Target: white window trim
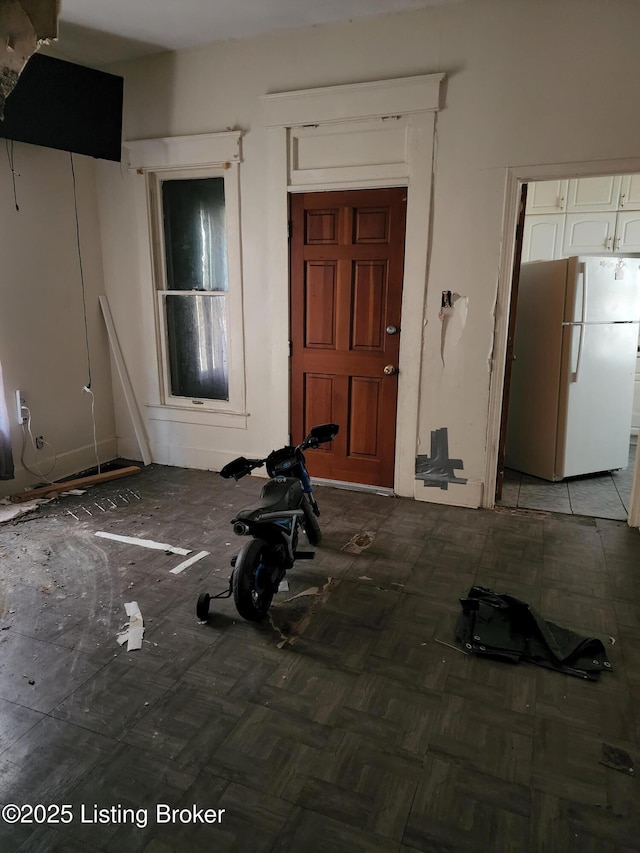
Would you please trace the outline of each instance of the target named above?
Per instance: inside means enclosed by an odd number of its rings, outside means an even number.
[[[152,260],[158,383],[160,394],[159,406],[175,412],[175,419],[180,420],[182,411],[217,414],[246,419],[246,390],[244,356],[244,332],[242,286],[239,165],[241,161],[241,131],[232,131],[223,133],[141,140],[126,143],[129,169],[145,175],[147,186],[147,213]],[[227,241],[228,289],[225,293],[229,333],[229,399],[223,401],[171,395],[166,347],[166,331],[162,301],[167,293],[164,263],[164,236],[161,226],[161,206],[160,189],[161,181],[170,178],[224,177]]]

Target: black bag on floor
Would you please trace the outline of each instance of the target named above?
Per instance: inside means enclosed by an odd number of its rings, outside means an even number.
[[[589,680],[598,680],[601,671],[608,671],[612,669],[603,644],[598,638],[584,637],[544,619],[528,604],[508,594],[498,594],[489,589],[479,586],[472,586],[466,598],[461,598],[462,612],[456,626],[456,637],[468,651],[516,663],[522,660]]]

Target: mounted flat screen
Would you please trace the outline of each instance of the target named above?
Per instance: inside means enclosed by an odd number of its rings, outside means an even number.
[[[6,100],[4,121],[0,121],[0,137],[17,141],[120,162],[122,123],[123,86],[122,77],[36,53],[29,59],[13,91]]]

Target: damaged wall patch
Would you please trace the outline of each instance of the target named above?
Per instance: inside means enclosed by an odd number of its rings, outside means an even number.
[[[442,291],[441,304],[439,315],[442,324],[441,331],[441,357],[443,368],[445,365],[445,348],[456,348],[461,339],[466,325],[468,310],[469,298],[452,291]]]
[[[461,459],[450,459],[448,445],[448,429],[444,427],[431,432],[431,455],[417,455],[415,470],[417,479],[423,480],[424,486],[437,487],[447,491],[449,483],[467,484],[467,479],[455,476],[454,469],[463,470],[463,463]]]

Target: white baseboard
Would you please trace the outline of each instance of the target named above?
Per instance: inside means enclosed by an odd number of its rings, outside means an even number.
[[[422,480],[415,480],[415,499],[423,502],[472,508],[478,508],[482,506],[484,482],[468,480],[466,484],[452,483],[447,483],[447,489],[442,489],[437,486],[425,486]]]

